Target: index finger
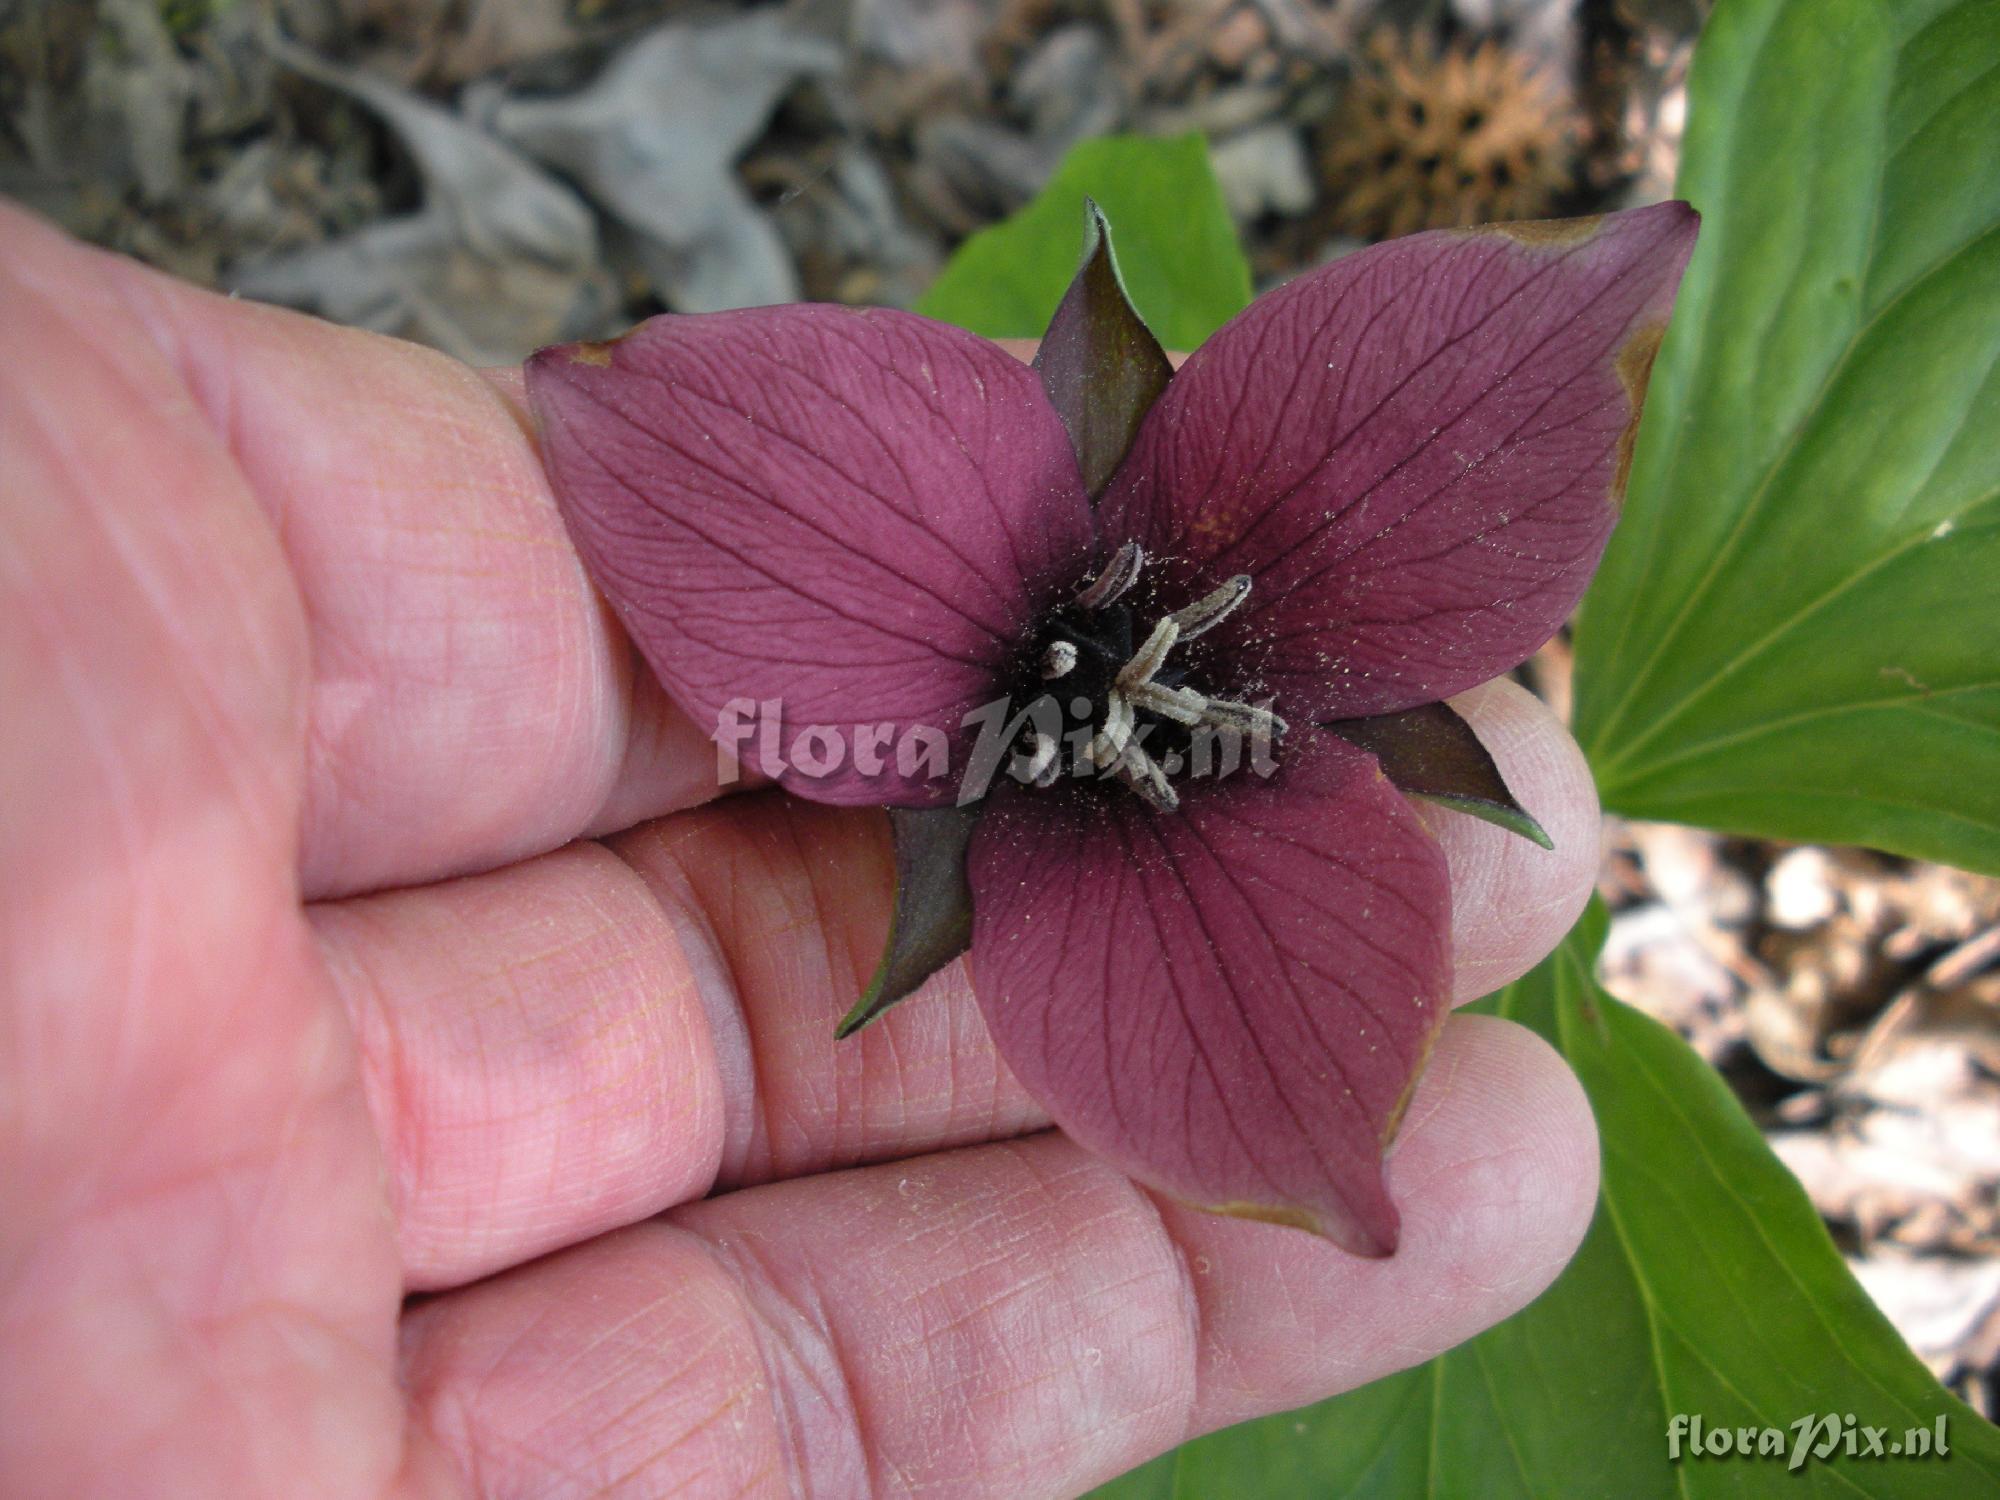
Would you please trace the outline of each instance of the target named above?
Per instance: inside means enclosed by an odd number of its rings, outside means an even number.
[[[155,365],[164,355],[276,528],[311,635],[301,882],[308,898],[382,888],[498,866],[590,833],[615,830],[713,795],[717,760],[705,734],[669,704],[594,591],[569,543],[523,417],[507,383],[416,345],[203,291],[67,238],[16,209],[0,206],[0,251],[47,296],[82,314],[75,324],[91,336],[126,342],[133,364]],[[145,406],[119,415],[122,422],[168,421],[167,413]]]

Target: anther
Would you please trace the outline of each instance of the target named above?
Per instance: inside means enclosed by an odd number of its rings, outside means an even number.
[[[1170,616],[1159,621],[1131,659],[1119,671],[1115,679],[1115,686],[1128,694],[1151,681],[1163,665],[1169,652],[1179,636],[1179,627]]]
[[[1049,787],[1061,776],[1061,769],[1058,763],[1058,741],[1052,736],[1036,733],[1031,736],[1031,747],[1026,765],[1019,768],[1023,779],[1038,787]]]
[[[1132,703],[1121,693],[1113,689],[1107,698],[1105,724],[1085,747],[1084,757],[1099,768],[1112,768],[1124,751],[1134,729],[1135,717]]]
[[[1135,709],[1145,709],[1187,726],[1193,726],[1203,722],[1210,700],[1189,688],[1168,688],[1152,681],[1134,688],[1128,696]]]
[[[1213,627],[1240,605],[1250,592],[1252,583],[1251,576],[1238,574],[1232,577],[1208,595],[1168,617],[1177,625],[1181,640],[1190,639]]]
[[[1074,601],[1077,607],[1094,611],[1108,606],[1128,591],[1139,576],[1144,560],[1143,551],[1136,542],[1128,541],[1121,545],[1097,577]]]
[[[1040,669],[1043,680],[1055,680],[1064,677],[1074,669],[1078,660],[1078,651],[1075,643],[1065,640],[1058,640],[1051,643],[1044,652]]]
[[[1173,812],[1178,808],[1178,796],[1159,764],[1135,742],[1127,745],[1112,769],[1114,774],[1159,811]]]
[[[1214,726],[1228,728],[1257,737],[1275,739],[1283,736],[1288,728],[1286,721],[1268,708],[1227,700],[1211,699],[1206,702],[1200,721]]]

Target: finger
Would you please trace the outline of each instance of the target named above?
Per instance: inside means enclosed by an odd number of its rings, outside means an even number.
[[[706,1192],[1019,1134],[1047,1123],[995,1054],[959,963],[876,1025],[836,1047],[831,1029],[871,974],[887,929],[893,870],[885,818],[761,793],[674,815],[616,839],[619,861],[598,850],[572,850],[489,875],[315,908],[315,925],[337,986],[355,1016],[379,1130],[389,1144],[406,1273],[414,1286],[450,1285]],[[1491,846],[1489,825],[1441,815],[1455,880],[1462,999],[1542,956],[1590,889],[1596,805],[1566,732],[1531,699],[1503,690],[1464,701],[1517,792],[1558,836],[1558,853],[1525,860]]]
[[[1326,1398],[1412,1366],[1461,1343],[1535,1299],[1573,1257],[1596,1208],[1599,1158],[1595,1121],[1579,1082],[1553,1047],[1523,1027],[1492,1017],[1460,1014],[1448,1022],[1391,1154],[1388,1180],[1406,1219],[1399,1251],[1385,1261],[1323,1255],[1311,1241],[1244,1236],[1233,1223],[1172,1203],[1162,1209],[1168,1230],[1189,1265],[1202,1341],[1195,1378],[1199,1398],[1188,1436]]]
[[[1300,1232],[1166,1208],[1055,1135],[762,1188],[711,1201],[426,1305],[405,1326],[405,1376],[420,1422],[489,1494],[681,1493],[1071,1496],[1213,1426],[1320,1398],[1427,1358],[1524,1305],[1552,1279],[1582,1236],[1595,1194],[1595,1144],[1588,1110],[1567,1068],[1537,1039],[1505,1022],[1461,1017],[1448,1025],[1389,1170],[1404,1213],[1404,1242],[1391,1260],[1360,1261]]]
[[[0,253],[53,299],[108,328],[137,329],[131,340],[186,388],[177,416],[210,426],[236,471],[275,524],[287,568],[258,586],[295,592],[310,631],[302,880],[309,896],[364,890],[488,867],[711,795],[716,757],[703,732],[670,707],[597,598],[569,545],[525,424],[498,389],[463,365],[415,345],[204,292],[117,257],[80,246],[17,210],[0,206]]]
[[[0,1476],[7,1495],[379,1492],[400,1458],[397,1395],[388,1373],[400,1290],[350,1044],[315,968],[293,895],[301,704],[286,689],[305,661],[304,624],[282,587],[279,547],[164,359],[126,339],[127,311],[74,290],[39,256],[0,246],[0,763]]]
[[[1500,678],[1450,700],[1494,758],[1509,788],[1550,836],[1553,847],[1547,850],[1492,824],[1430,804],[1418,804],[1444,848],[1453,878],[1454,998],[1461,1004],[1489,994],[1523,975],[1552,950],[1580,916],[1594,886],[1600,862],[1601,821],[1595,785],[1581,749],[1547,705],[1516,683]]]
[[[639,878],[604,847],[583,843],[491,875],[310,908],[312,926],[359,1043],[363,1087],[385,1147],[406,1286],[423,1289],[464,1279],[630,1221],[648,1206],[700,1196],[715,1182],[722,1141],[722,1081],[687,953]]]
[[[585,844],[487,875],[311,907],[312,923],[335,988],[354,1020],[369,1102],[387,1154],[406,1280],[413,1289],[455,1284],[713,1190],[1039,1129],[1048,1123],[996,1058],[958,963],[882,1024],[836,1048],[832,1026],[866,981],[887,928],[893,866],[885,818],[874,812],[829,809],[764,792],[655,823],[617,841],[624,858]]]

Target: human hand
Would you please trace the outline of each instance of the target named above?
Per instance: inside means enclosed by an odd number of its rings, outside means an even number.
[[[777,1494],[1073,1495],[1200,1431],[1317,1399],[1433,1356],[1532,1299],[1572,1254],[1595,1202],[1596,1143],[1582,1094],[1556,1055],[1520,1027],[1466,1016],[1447,1024],[1390,1159],[1404,1235],[1393,1259],[1360,1261],[1297,1231],[1209,1216],[1153,1197],[1056,1136],[992,1054],[963,967],[839,1048],[831,1027],[873,968],[889,918],[887,823],[763,791],[716,800],[714,750],[662,697],[591,590],[558,522],[510,376],[484,377],[426,350],[189,289],[0,207],[0,474],[0,976],[0,1492],[24,1497]],[[1555,944],[1586,898],[1597,856],[1596,803],[1577,748],[1538,702],[1503,682],[1457,699],[1557,852],[1438,811],[1453,874],[1459,998],[1472,999],[1526,970]]]

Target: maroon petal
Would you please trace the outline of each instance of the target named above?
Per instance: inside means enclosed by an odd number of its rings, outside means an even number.
[[[1154,575],[1162,596],[1175,606],[1242,572],[1255,579],[1250,601],[1213,632],[1207,652],[1252,679],[1292,721],[1387,713],[1452,695],[1515,666],[1554,632],[1582,594],[1617,516],[1643,391],[1697,227],[1692,209],[1670,203],[1605,217],[1421,234],[1359,251],[1260,299],[1195,353],[1155,405],[1098,510],[1108,539],[1136,538],[1164,562]]]
[[[616,341],[546,348],[528,362],[527,383],[559,505],[586,565],[672,697],[706,727],[719,727],[731,702],[778,702],[783,724],[746,734],[745,751],[797,793],[822,802],[930,806],[952,801],[954,776],[937,776],[918,726],[944,735],[953,774],[965,761],[965,714],[994,698],[1001,674],[1042,606],[1086,572],[1093,527],[1074,452],[1032,369],[966,332],[900,312],[800,305],[707,315],[657,317]]]
[[[1074,1139],[1150,1185],[1197,1206],[1311,1228],[1361,1255],[1393,1252],[1399,1220],[1383,1181],[1382,1156],[1442,1018],[1449,984],[1448,883],[1442,851],[1366,753],[1320,730],[1294,729],[1276,772],[1187,786],[1179,812],[1157,814],[1137,797],[1098,784],[1039,790],[1008,783],[995,793],[974,837],[969,865],[974,898],[973,971],[986,1021],[1008,1066]]]

